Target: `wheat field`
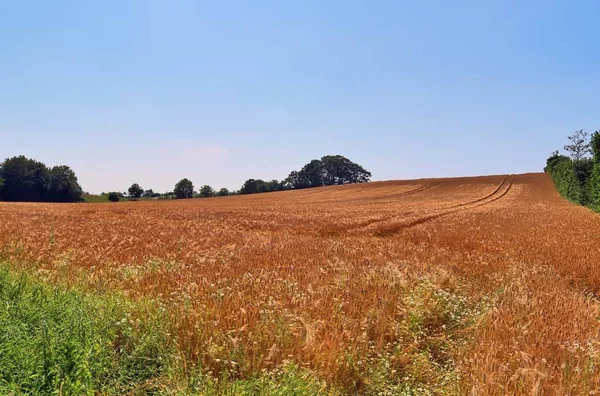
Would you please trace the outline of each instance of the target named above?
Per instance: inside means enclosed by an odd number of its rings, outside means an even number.
[[[162,305],[168,314],[185,370],[201,367],[215,377],[244,378],[281,368],[291,361],[345,393],[367,392],[371,389],[412,389],[431,394],[580,394],[600,391],[600,334],[598,294],[600,290],[600,216],[561,198],[545,173],[480,177],[379,182],[253,195],[188,200],[82,204],[0,203],[0,259],[49,281],[84,286],[97,293],[118,289],[133,299],[151,299]]]

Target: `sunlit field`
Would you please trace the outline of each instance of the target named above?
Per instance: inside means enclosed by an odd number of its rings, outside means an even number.
[[[186,200],[73,204],[0,203],[0,258],[15,272],[26,272],[43,283],[85,291],[89,295],[121,293],[126,300],[156,307],[166,318],[164,342],[174,346],[176,371],[161,374],[151,384],[160,390],[180,388],[182,393],[224,392],[229,384],[266,378],[277,380],[279,373],[296,373],[299,392],[386,394],[580,394],[599,390],[600,330],[598,296],[600,289],[600,216],[561,198],[545,173],[466,178],[379,182],[252,195]]]

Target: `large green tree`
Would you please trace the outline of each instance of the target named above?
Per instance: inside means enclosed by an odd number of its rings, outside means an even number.
[[[51,183],[49,194],[49,200],[55,202],[76,202],[80,200],[82,194],[82,190],[74,171],[69,167],[65,165],[60,166],[56,166],[50,169]]]
[[[328,155],[318,159],[313,160],[307,164],[299,171],[292,171],[288,177],[283,183],[286,188],[298,189],[331,185],[337,185],[351,183],[362,183],[370,181],[372,175],[360,165],[353,162],[341,155]]]
[[[194,193],[194,188],[193,184],[189,179],[185,178],[184,178],[177,183],[174,188],[174,193],[177,199],[192,198],[192,197]]]
[[[52,177],[49,169],[42,163],[21,155],[6,159],[0,166],[0,175],[4,180],[3,199],[7,201],[23,201],[27,202],[44,201],[48,201]]]
[[[341,155],[329,155],[323,157],[321,160],[323,171],[323,179],[325,185],[338,185],[350,183],[361,183],[368,182],[372,175],[360,165],[353,162]]]

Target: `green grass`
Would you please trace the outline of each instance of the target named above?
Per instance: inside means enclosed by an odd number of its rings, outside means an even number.
[[[81,198],[84,202],[89,203],[98,203],[109,202],[108,198],[108,194],[103,195],[89,194],[83,194]]]
[[[165,318],[161,312],[153,307],[134,304],[117,295],[94,295],[79,291],[46,285],[26,275],[17,275],[10,272],[6,265],[0,265],[0,394],[56,394],[67,395],[122,394],[142,389],[152,389],[159,390],[164,387],[174,361],[175,351],[169,340]]]
[[[282,368],[267,372],[255,378],[240,380],[224,377],[217,380],[207,375],[197,374],[191,378],[183,394],[205,395],[268,396],[279,396],[324,395],[335,396],[344,394],[331,387],[324,381],[319,380],[309,371],[303,370],[293,363],[289,363]]]

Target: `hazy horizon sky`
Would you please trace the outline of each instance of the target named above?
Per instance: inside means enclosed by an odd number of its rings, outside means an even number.
[[[257,1],[253,2],[153,1],[16,1],[0,3],[0,158],[23,154],[51,165],[67,164],[74,169],[84,190],[94,192],[124,190],[134,182],[163,193],[185,176],[198,188],[203,184],[237,190],[247,178],[281,179],[310,160],[328,154],[342,154],[372,171],[374,180],[533,172],[541,171],[549,154],[565,144],[566,136],[576,129],[600,130],[600,41],[596,38],[600,3],[592,1],[422,1]]]

